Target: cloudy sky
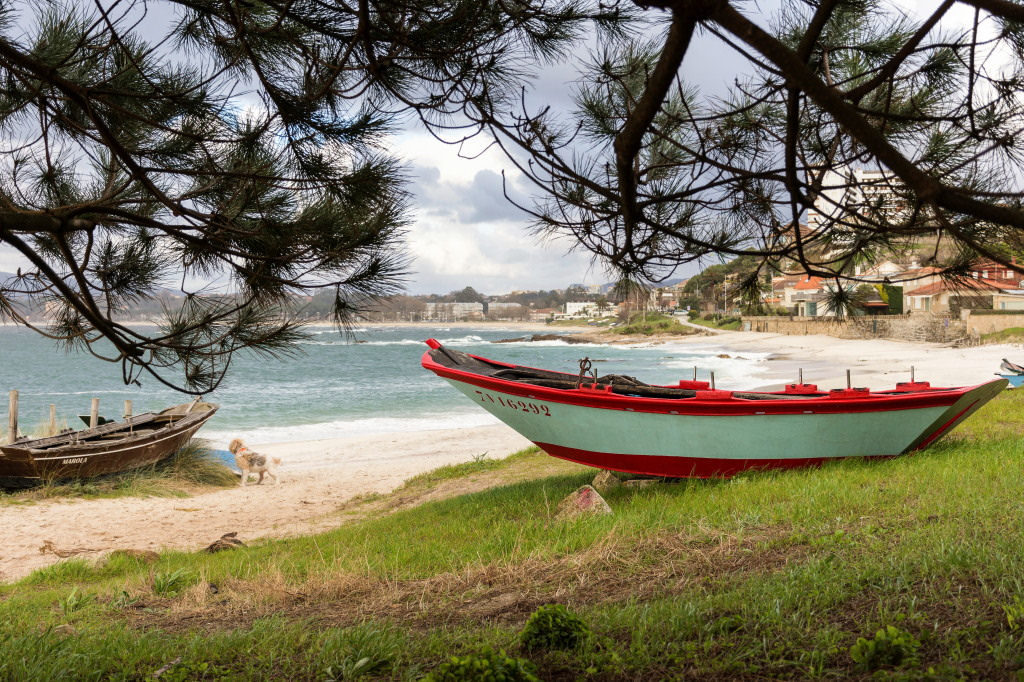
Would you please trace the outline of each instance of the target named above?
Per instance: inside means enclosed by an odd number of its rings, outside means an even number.
[[[407,162],[411,178],[415,219],[408,238],[415,271],[407,283],[411,293],[442,293],[470,286],[486,294],[497,294],[513,290],[563,288],[572,283],[597,284],[609,281],[609,274],[585,252],[571,251],[569,241],[544,241],[529,231],[530,218],[503,197],[501,173],[503,169],[513,195],[526,197],[532,189],[498,149],[492,148],[476,159],[461,158],[456,147],[441,143],[419,129],[411,128],[396,137],[394,153]],[[706,93],[722,93],[744,67],[744,59],[714,37],[706,34],[697,37],[684,61],[683,77]],[[569,110],[573,82],[578,78],[577,65],[562,65],[548,69],[536,81],[530,98],[559,110]],[[691,265],[678,271],[677,276],[687,276],[701,269]]]
[[[570,243],[563,241],[542,241],[530,233],[528,216],[503,197],[501,172],[504,168],[510,184],[520,195],[526,190],[518,173],[494,147],[475,159],[460,158],[456,147],[440,143],[428,134],[417,130],[411,130],[396,137],[395,153],[407,163],[413,197],[413,220],[408,240],[414,271],[407,284],[411,293],[442,293],[470,286],[489,295],[520,289],[543,289],[562,288],[572,283],[598,283],[606,280],[600,267],[591,267],[587,254],[569,252]]]

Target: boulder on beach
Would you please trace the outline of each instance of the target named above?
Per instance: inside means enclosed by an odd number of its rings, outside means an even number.
[[[612,509],[594,487],[590,485],[584,485],[563,499],[558,505],[556,511],[556,519],[563,519],[572,518],[587,514],[612,514]]]
[[[612,472],[608,470],[602,470],[593,480],[592,484],[595,489],[601,493],[606,493],[611,490],[618,487],[622,484],[621,480]]]

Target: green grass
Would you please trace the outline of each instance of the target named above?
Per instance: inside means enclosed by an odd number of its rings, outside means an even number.
[[[884,461],[848,460],[818,469],[744,475],[731,481],[692,481],[613,491],[606,496],[615,514],[565,522],[553,519],[556,502],[594,475],[588,470],[527,480],[347,524],[315,536],[261,543],[214,555],[167,552],[154,565],[123,554],[99,563],[67,561],[36,572],[17,584],[0,587],[0,679],[142,679],[178,659],[166,679],[417,679],[450,657],[491,647],[534,662],[542,679],[872,679],[1016,679],[1024,663],[1024,391],[1002,394],[949,437],[923,453]],[[568,651],[523,650],[518,634],[532,611],[546,602],[565,603],[591,631],[583,645]],[[525,451],[509,462],[482,459],[411,481],[410,486],[451,485],[463,477],[544,466],[545,455]]]
[[[438,482],[461,478],[477,473],[503,469],[518,461],[537,454],[537,448],[530,448],[503,458],[495,458],[489,457],[487,452],[479,453],[468,462],[442,466],[436,469],[416,475],[405,481],[402,487],[398,489],[398,492],[410,489],[427,487]]]
[[[981,335],[982,342],[986,344],[1015,343],[1024,341],[1024,327],[1012,327],[1001,330]]]
[[[586,319],[554,320],[548,321],[546,325],[552,327],[568,327],[577,328],[581,327],[585,328],[604,327],[611,325],[616,321],[616,317],[595,317]]]
[[[654,335],[658,334],[691,335],[699,332],[691,327],[683,325],[675,318],[657,313],[649,313],[645,316],[638,314],[632,316],[627,324],[614,328],[613,332],[622,335]]]
[[[736,331],[739,330],[742,324],[742,320],[736,317],[722,316],[716,314],[709,317],[698,317],[690,320],[692,323],[711,328],[716,329]]]
[[[48,482],[33,488],[21,491],[0,491],[0,504],[27,504],[41,499],[64,498],[99,498],[167,496],[185,497],[201,488],[237,486],[237,476],[221,463],[208,458],[209,450],[200,444],[194,442],[187,445],[170,457],[154,465],[128,471],[118,474],[83,480]]]

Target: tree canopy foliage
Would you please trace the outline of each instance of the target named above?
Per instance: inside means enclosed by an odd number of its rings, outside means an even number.
[[[682,264],[711,257],[751,256],[761,263],[744,282],[752,288],[770,267],[797,267],[810,274],[841,279],[856,278],[857,266],[927,243],[934,248],[926,262],[951,277],[964,276],[970,262],[981,256],[1017,269],[1024,219],[1021,208],[1024,113],[1019,96],[1024,82],[1024,6],[1004,0],[942,0],[913,17],[886,0],[782,0],[776,8],[730,0],[637,0],[645,19],[662,27],[598,46],[575,87],[576,114],[571,120],[551,110],[520,107],[512,117],[507,101],[487,100],[480,116],[542,192],[532,211],[539,231],[568,235],[630,277],[658,282]],[[685,80],[687,70],[708,68],[689,61],[693,42],[713,39],[742,55],[746,64],[726,93],[704,94]]]
[[[282,303],[296,293],[332,292],[334,319],[345,325],[369,300],[397,291],[406,265],[400,246],[409,203],[400,166],[386,151],[385,136],[397,125],[417,121],[443,140],[459,144],[477,134],[495,141],[536,187],[535,224],[543,232],[568,235],[627,280],[661,281],[682,264],[711,257],[747,256],[755,261],[748,285],[769,268],[796,264],[808,273],[842,280],[880,254],[935,242],[932,262],[954,276],[979,255],[1019,268],[1011,256],[1024,243],[1020,157],[1024,138],[1024,7],[1008,0],[942,0],[919,16],[908,16],[889,0],[782,0],[775,10],[733,0],[387,0],[92,0],[3,5],[0,21],[0,244],[18,251],[30,265],[0,286],[0,317],[27,324],[22,305],[45,303],[49,321],[39,331],[122,364],[126,382],[146,373],[193,393],[216,388],[235,351],[288,352],[298,334]],[[703,94],[685,79],[692,43],[713,38],[747,60],[726,93]],[[568,113],[529,103],[528,87],[545,63],[586,54],[574,92],[576,110]],[[127,302],[155,296],[165,286],[183,292],[182,305],[167,309],[158,331],[144,332],[115,320]],[[172,9],[170,25],[153,28],[155,8]],[[206,288],[211,281],[230,283],[228,295]],[[814,230],[799,229],[813,210],[817,216]]]
[[[384,3],[256,0],[95,0],[0,4],[0,125],[5,141],[0,150],[0,245],[15,249],[29,265],[0,285],[0,318],[32,326],[24,311],[45,306],[48,321],[38,331],[121,364],[126,383],[145,372],[184,391],[205,392],[218,386],[235,350],[288,353],[299,333],[283,304],[296,293],[332,292],[334,318],[343,325],[375,298],[398,291],[406,264],[400,240],[409,218],[402,169],[381,144],[399,116],[410,114],[439,121],[458,112],[483,90],[517,89],[529,74],[521,67],[544,59],[582,27],[583,7],[571,1],[549,11],[542,3],[410,0]],[[182,304],[166,310],[159,330],[149,331],[118,322],[117,315],[130,301],[156,296],[166,286],[182,292]],[[164,26],[152,13],[159,9],[172,19]],[[209,283],[226,283],[226,291],[211,290]]]

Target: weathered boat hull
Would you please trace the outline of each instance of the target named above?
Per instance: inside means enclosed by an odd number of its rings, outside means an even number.
[[[1001,391],[1007,382],[1000,380],[964,389],[932,389],[883,393],[841,392],[806,397],[781,395],[776,399],[745,400],[725,391],[695,391],[696,396],[688,399],[654,399],[612,394],[608,387],[556,389],[482,375],[439,364],[427,352],[422,365],[446,379],[458,390],[553,456],[604,469],[668,477],[727,477],[746,470],[811,466],[830,460],[848,457],[891,457],[928,446]]]
[[[1002,378],[1008,381],[1010,388],[1017,388],[1024,384],[1024,374],[997,374]]]
[[[193,413],[184,415],[157,428],[148,428],[160,415],[142,415],[131,420],[133,429],[138,428],[144,432],[127,431],[128,422],[105,425],[92,430],[83,430],[73,434],[0,446],[0,487],[10,488],[29,487],[45,481],[72,479],[85,479],[150,466],[168,457],[185,445],[219,408],[215,405],[205,403]],[[69,441],[57,445],[53,441]]]

